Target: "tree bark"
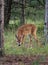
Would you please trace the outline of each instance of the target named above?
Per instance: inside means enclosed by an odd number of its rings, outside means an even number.
[[[21,11],[21,18],[20,21],[21,19],[20,25],[26,24],[25,23],[25,0],[22,0],[22,4]]]
[[[45,6],[45,24],[44,29],[46,41],[47,44],[48,42],[48,0],[44,0],[46,1]]]
[[[4,42],[4,0],[0,0],[0,56],[3,56],[3,52]]]

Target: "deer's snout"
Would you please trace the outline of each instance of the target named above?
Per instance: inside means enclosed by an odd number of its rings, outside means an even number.
[[[21,44],[17,45],[20,46],[20,45]]]

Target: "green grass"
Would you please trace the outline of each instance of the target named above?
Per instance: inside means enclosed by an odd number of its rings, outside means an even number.
[[[27,45],[29,44],[29,38],[26,37],[27,39],[26,38],[27,44],[23,44],[19,47],[17,43],[16,44],[16,40],[15,36],[16,32],[14,30],[10,31],[11,30],[5,30],[4,35],[5,40],[4,43],[5,54],[12,54],[19,55],[17,54],[21,55],[25,55],[24,54],[28,55],[33,54],[38,54],[36,55],[40,54],[44,54],[44,55],[48,54],[48,44],[45,45],[41,47],[37,46],[37,45],[36,41],[32,38],[32,42],[33,46],[34,47],[30,46],[29,49]],[[43,30],[40,29],[41,26],[41,29],[43,27],[43,23],[42,22],[38,23],[40,22],[37,22],[35,23],[38,28],[39,28],[37,32],[37,35],[42,44],[44,41],[44,36],[43,38],[44,35]],[[40,26],[39,25],[36,24],[40,24]],[[14,31],[14,32],[13,33],[13,31]],[[26,48],[26,46],[27,46],[27,47]]]
[[[43,47],[38,47],[36,46],[32,48],[33,47],[28,47],[30,48],[23,46],[25,45],[21,45],[20,48],[16,43],[14,36],[13,37],[12,33],[6,37],[4,45],[6,55],[7,54],[18,54],[16,55],[21,54],[25,55],[24,54],[28,55],[33,54],[48,54],[48,45],[46,45]],[[9,37],[8,38],[8,36],[9,36]]]

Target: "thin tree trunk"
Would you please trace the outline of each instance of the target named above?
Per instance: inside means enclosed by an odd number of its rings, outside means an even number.
[[[22,4],[21,11],[21,20],[20,25],[26,24],[25,23],[25,0],[22,0]]]
[[[4,55],[3,54],[3,50],[4,44],[4,35],[3,37],[4,33],[3,35],[4,31],[4,0],[0,0],[0,56]]]
[[[48,43],[48,0],[44,0],[46,1],[45,6],[45,24],[44,31],[45,33],[46,43]]]

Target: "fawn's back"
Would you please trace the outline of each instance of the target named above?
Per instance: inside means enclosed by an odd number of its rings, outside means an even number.
[[[25,35],[32,34],[33,36],[33,32],[34,34],[36,29],[37,29],[35,25],[33,24],[26,24],[22,26],[18,29],[18,35]]]

